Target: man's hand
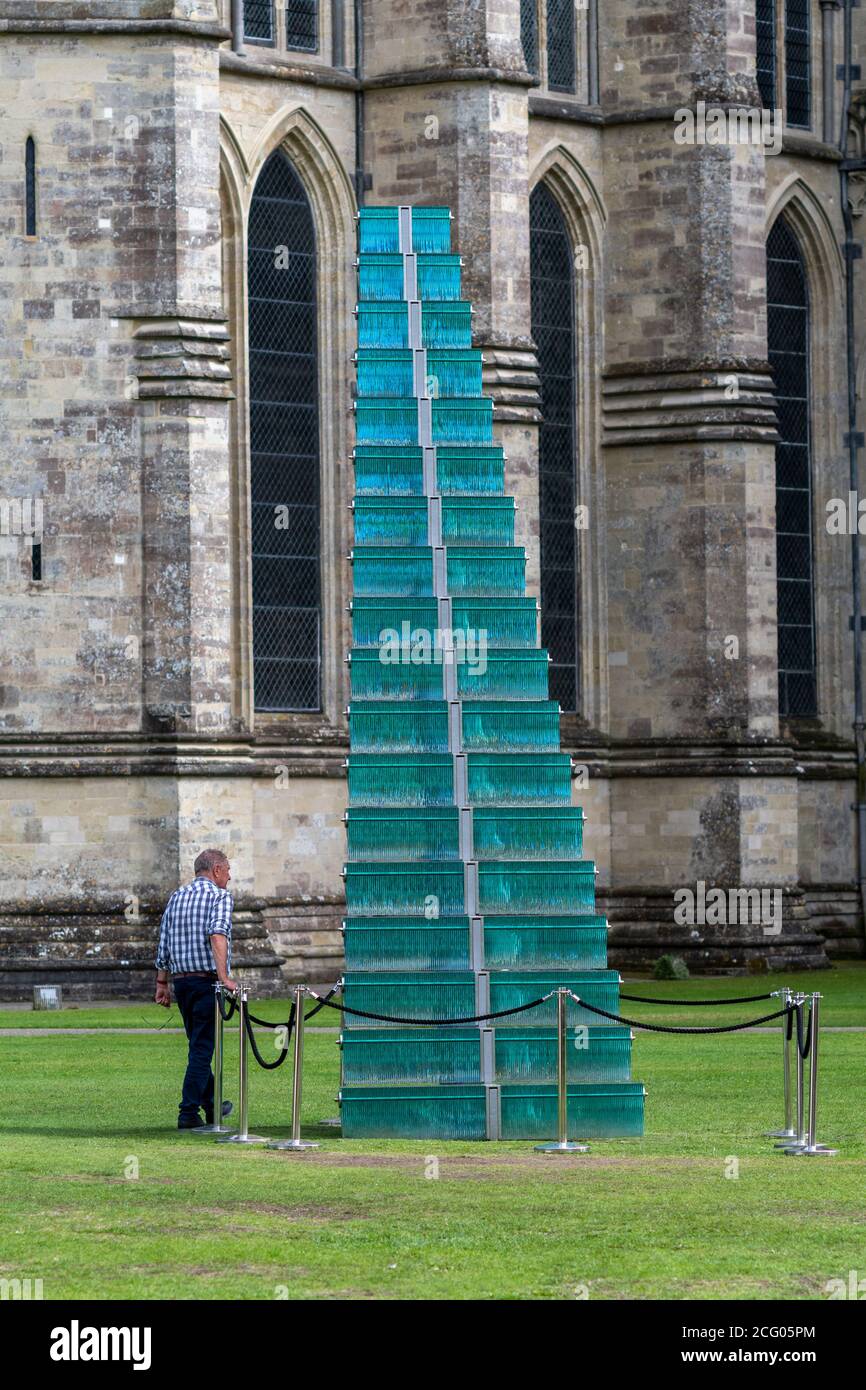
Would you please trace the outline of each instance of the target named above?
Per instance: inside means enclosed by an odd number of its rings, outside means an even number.
[[[238,984],[232,979],[227,977],[225,978],[221,978],[219,982],[224,988],[234,993],[238,988]]]
[[[155,999],[156,1004],[169,1008],[171,1005],[171,993],[168,981],[161,981],[157,980],[156,984]]]

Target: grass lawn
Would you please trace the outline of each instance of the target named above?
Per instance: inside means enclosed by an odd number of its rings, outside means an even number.
[[[223,1299],[325,1298],[456,1299],[824,1299],[827,1281],[866,1271],[866,1164],[864,1078],[865,1033],[828,1033],[823,1037],[819,1139],[841,1147],[836,1159],[794,1159],[775,1152],[761,1131],[781,1123],[780,1040],[777,1032],[682,1038],[638,1034],[633,1075],[647,1085],[647,1131],[644,1140],[593,1142],[589,1156],[536,1155],[530,1143],[490,1144],[344,1140],[319,1121],[338,1112],[339,1055],[334,1034],[309,1030],[305,1063],[304,1134],[322,1145],[302,1155],[221,1145],[173,1129],[186,1040],[178,1036],[51,1036],[0,1039],[6,1093],[2,1116],[0,1275],[43,1279],[45,1298]],[[866,1025],[866,966],[852,966],[786,981],[824,992],[828,1026]],[[288,1133],[290,1064],[276,1074],[251,1071],[250,1112],[252,1131],[278,1138]],[[768,977],[634,985],[634,992],[673,997],[762,993]],[[143,1026],[165,1021],[165,1011],[138,1004],[119,1010],[70,1010],[67,1025]],[[738,1021],[768,1010],[759,1003],[716,1012],[629,1005],[629,1015],[680,1022]],[[57,1025],[61,1016],[4,1010],[0,1027]],[[285,1003],[256,1006],[263,1016],[285,1017]],[[228,1041],[228,1077],[234,1077],[235,1035]]]

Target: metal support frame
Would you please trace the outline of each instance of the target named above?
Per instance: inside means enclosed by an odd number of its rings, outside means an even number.
[[[241,987],[238,992],[239,1046],[239,1127],[237,1132],[217,1137],[216,1143],[251,1145],[264,1144],[268,1142],[266,1137],[248,1134],[248,1058],[247,1053],[248,1043],[246,1023],[248,994],[246,988]]]
[[[287,1151],[299,1151],[319,1147],[318,1142],[302,1140],[300,1136],[301,1122],[304,1022],[304,997],[307,992],[305,985],[296,985],[294,992],[295,1022],[294,1027],[292,1101],[292,1131],[290,1139],[268,1142],[268,1148]]]
[[[557,998],[557,1067],[558,1137],[556,1141],[534,1146],[536,1151],[550,1153],[575,1152],[588,1152],[588,1145],[568,1141],[568,1120],[567,1103],[568,1099],[567,1076],[567,1001],[569,997],[576,999],[570,990],[563,987],[554,992]]]

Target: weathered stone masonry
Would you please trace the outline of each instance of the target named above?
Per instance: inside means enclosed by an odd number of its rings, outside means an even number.
[[[340,973],[347,628],[357,110],[362,110],[367,202],[449,204],[499,439],[505,444],[531,590],[538,587],[538,374],[530,326],[529,191],[545,179],[586,262],[576,274],[578,495],[590,518],[579,540],[581,714],[565,717],[562,742],[589,776],[573,795],[588,811],[587,854],[599,863],[599,900],[611,919],[613,961],[641,967],[673,948],[702,968],[759,969],[771,961],[821,965],[827,952],[863,954],[854,854],[850,552],[819,525],[826,498],[847,495],[839,155],[822,129],[822,5],[814,5],[815,130],[785,133],[782,151],[673,144],[673,112],[684,105],[756,103],[753,12],[723,0],[599,0],[598,75],[590,74],[584,38],[575,94],[552,92],[525,69],[517,0],[423,6],[412,0],[365,0],[362,68],[355,73],[352,6],[338,37],[325,4],[316,54],[231,46],[230,5],[213,0],[0,0],[0,207],[2,211],[0,422],[2,495],[44,501],[43,579],[33,580],[29,537],[0,535],[4,636],[0,690],[0,834],[6,871],[0,894],[0,998],[26,997],[37,978],[62,982],[72,997],[135,992],[147,984],[160,907],[206,843],[232,855],[240,967],[259,993]],[[320,715],[259,715],[252,702],[244,225],[258,171],[282,143],[311,199],[318,250],[324,706]],[[783,208],[808,259],[813,330],[812,411],[820,718],[780,725],[776,692],[774,413],[766,344],[765,239]],[[784,931],[676,927],[672,893],[697,882],[785,889]],[[24,146],[30,135],[37,149],[37,236],[24,235]],[[723,642],[738,637],[740,659],[726,660]],[[842,58],[838,13],[829,31]]]

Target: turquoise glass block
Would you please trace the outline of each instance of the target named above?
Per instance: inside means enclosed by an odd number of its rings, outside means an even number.
[[[612,1013],[618,1013],[619,977],[617,971],[595,970],[584,973],[564,970],[541,970],[529,972],[492,971],[490,977],[491,1012],[510,1009],[532,1001],[560,988],[567,988],[589,1004]],[[557,1000],[553,996],[539,1006],[512,1019],[512,1026],[526,1027],[556,1027]],[[610,1022],[569,997],[567,1001],[567,1027],[604,1025]]]
[[[542,970],[568,967],[573,970],[589,970],[604,969],[607,963],[607,924],[604,918],[588,913],[583,915],[555,916],[547,914],[541,917],[486,914],[483,928],[485,964],[490,968],[509,970]]]
[[[471,306],[468,302],[455,301],[447,302],[431,302],[421,303],[421,330],[422,346],[426,348],[470,348],[472,339]]]
[[[359,227],[358,247],[361,253],[395,253],[400,251],[399,234],[399,209],[395,207],[364,207],[358,213]]]
[[[501,446],[439,446],[436,451],[437,485],[442,496],[455,495],[497,495],[502,493],[504,485],[504,454]]]
[[[444,207],[412,207],[412,251],[417,252],[448,253],[450,249],[451,231],[451,210]]]
[[[479,1140],[486,1138],[486,1089],[483,1085],[441,1086],[410,1085],[400,1087],[366,1086],[343,1086],[340,1093],[342,1135],[347,1138],[383,1137],[388,1138]]]
[[[389,444],[410,444],[418,439],[418,405],[416,399],[388,400],[371,400],[359,399],[354,402],[357,439],[362,442]]]
[[[459,255],[444,253],[433,254],[421,253],[417,255],[417,286],[419,299],[423,301],[453,301],[461,299],[461,259]]]
[[[357,394],[361,397],[389,397],[400,398],[411,397],[413,392],[413,353],[407,350],[392,350],[380,348],[360,348],[356,354]]]
[[[364,495],[399,496],[423,496],[423,452],[419,445],[400,446],[360,445],[353,451],[356,497]]]
[[[346,969],[358,971],[408,971],[467,970],[471,968],[470,919],[458,916],[431,920],[394,917],[382,920],[371,917],[354,917],[346,919],[344,927]]]
[[[432,396],[479,397],[482,389],[482,356],[479,349],[430,349],[427,355],[427,380],[432,388],[425,393]]]
[[[499,862],[479,862],[479,900],[482,913],[518,911],[539,912],[551,911],[557,913],[579,909],[591,912],[595,906],[595,867],[592,861],[532,862],[505,861]]]
[[[567,1055],[567,1078],[569,1082],[586,1083],[617,1083],[630,1081],[631,1035],[629,1028],[611,1025],[583,1028],[570,1037]],[[518,1083],[537,1082],[555,1085],[557,1078],[557,1029],[550,1028],[497,1027],[495,1033],[495,1076],[498,1083]]]
[[[409,341],[408,308],[406,301],[385,302],[387,303],[369,302],[358,304],[356,308],[359,349],[372,348],[407,348]]]
[[[476,497],[444,497],[442,504],[442,531],[444,544],[488,544],[496,546],[512,546],[514,542],[515,509],[513,499],[509,497],[488,496]]]
[[[426,498],[379,497],[375,498],[357,497],[353,504],[353,514],[355,541],[358,545],[384,545],[391,544],[399,546],[428,545],[428,508]]]
[[[358,259],[359,301],[402,301],[404,297],[404,280],[403,257],[399,254],[375,253],[362,253]]]
[[[343,980],[343,1003],[360,1011],[446,1023],[450,1019],[474,1015],[476,996],[475,976],[472,971],[414,972],[360,972],[346,971]],[[344,1017],[344,1028],[367,1028],[375,1025],[376,1021],[346,1013]]]
[[[493,547],[449,546],[447,550],[447,581],[450,594],[455,598],[473,596],[523,596],[525,584],[525,553],[520,547]]]
[[[392,700],[396,699],[430,701],[442,697],[444,693],[443,668],[437,664],[388,661],[381,659],[388,654],[385,647],[373,650],[363,648],[355,649],[351,654],[350,668],[352,700]]]
[[[522,703],[515,701],[478,701],[464,700],[462,706],[462,742],[466,751],[503,752],[517,752],[559,750],[559,704],[552,701],[537,701]]]
[[[455,806],[446,807],[349,808],[347,812],[347,838],[349,859],[370,862],[377,860],[456,860],[459,855],[458,810]]]
[[[386,598],[376,597],[357,597],[351,603],[353,641],[355,647],[378,647],[387,642],[392,642],[396,633],[402,641],[408,623],[410,636],[419,629],[423,632],[434,632],[438,622],[438,607],[435,599]]]
[[[452,805],[454,798],[454,774],[453,759],[450,754],[373,754],[352,752],[348,760],[349,806],[437,806]]]
[[[488,646],[535,648],[537,641],[538,615],[537,600],[533,597],[496,597],[483,598],[461,597],[452,599],[452,631],[464,633],[463,642],[473,640],[479,644],[482,635]]]
[[[469,802],[474,805],[524,806],[536,803],[556,803],[569,804],[571,796],[571,759],[567,754],[553,753],[536,753],[529,757],[523,757],[517,754],[489,754],[469,753],[467,760]]]
[[[643,1132],[644,1088],[638,1083],[568,1085],[567,1115],[569,1136],[577,1140],[588,1140],[610,1138],[640,1138]],[[557,1140],[557,1091],[555,1085],[544,1086],[540,1084],[520,1085],[503,1085],[500,1095],[501,1133],[503,1140]]]
[[[360,596],[382,595],[391,597],[402,596],[433,596],[433,552],[427,547],[408,548],[364,546],[356,548],[352,554],[354,592]]]
[[[562,859],[568,856],[579,857],[582,851],[584,815],[581,808],[569,806],[556,807],[536,806],[529,812],[523,807],[476,807],[473,811],[473,843],[475,856],[480,859]]]
[[[392,1028],[348,1029],[342,1039],[342,1076],[344,1085],[371,1083],[479,1083],[481,1079],[481,1049],[479,1028]]]
[[[348,863],[345,868],[346,901],[348,914],[372,916],[410,915],[424,918],[425,913],[435,909],[440,917],[465,915],[464,871],[462,863],[441,862],[406,862]]]
[[[448,707],[444,700],[412,703],[363,700],[352,701],[348,710],[350,741],[353,752],[448,752]]]
[[[434,443],[451,444],[487,444],[493,441],[493,400],[483,398],[441,398],[432,400],[432,435]]]
[[[510,699],[543,700],[548,696],[549,659],[546,650],[517,649],[509,650],[490,648],[481,656],[467,646],[467,660],[457,666],[457,683],[458,695],[478,700],[486,698],[496,701]]]

